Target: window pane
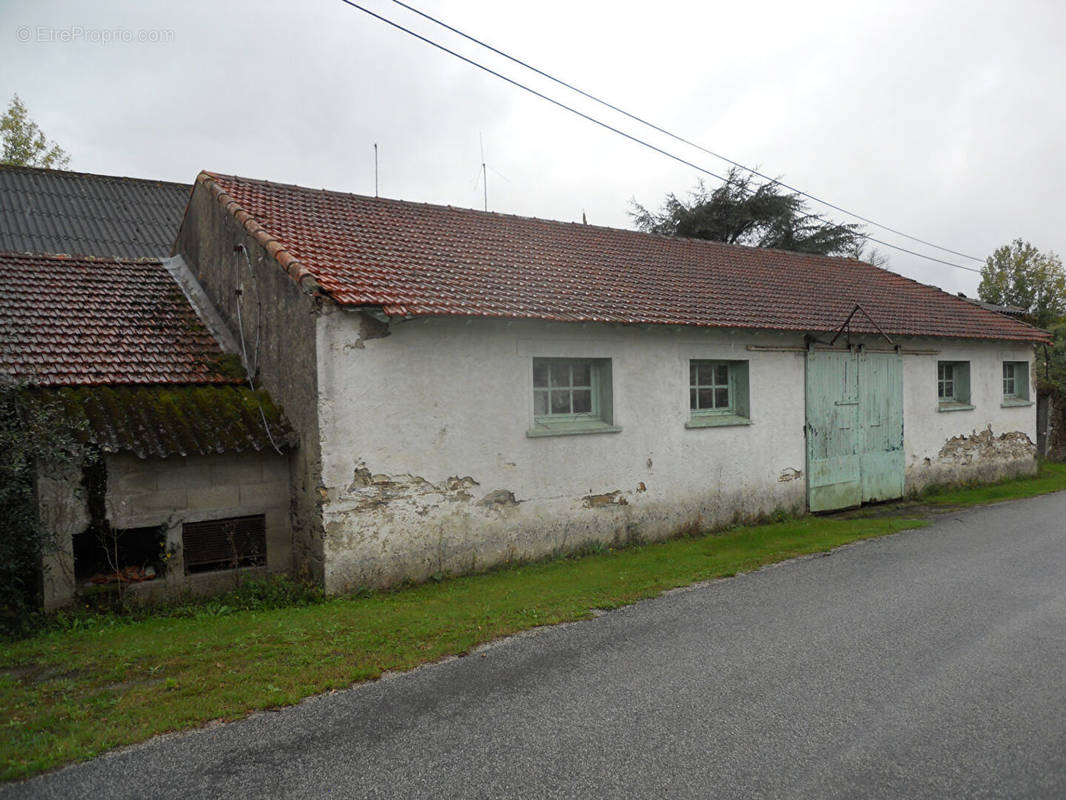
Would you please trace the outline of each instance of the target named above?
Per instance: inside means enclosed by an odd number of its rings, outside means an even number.
[[[548,393],[545,391],[536,391],[534,394],[534,414],[540,416],[548,414]]]
[[[715,384],[721,386],[727,385],[729,377],[729,366],[724,364],[715,365]]]
[[[695,410],[699,408],[698,404],[697,395],[697,390],[694,388],[690,388],[690,409]]]
[[[567,390],[555,390],[551,392],[551,414],[565,414],[570,413],[570,392]]]
[[[588,362],[574,364],[572,370],[572,380],[574,386],[578,386],[591,387],[591,364]]]
[[[694,361],[690,361],[690,377],[689,382],[690,386],[696,386],[698,381],[698,364]]]
[[[713,401],[714,389],[698,389],[698,409],[709,409],[713,408]]]
[[[729,407],[729,395],[728,388],[715,388],[715,408],[725,409]]]
[[[567,363],[559,363],[558,362],[550,364],[550,378],[552,387],[565,387],[570,385],[570,365]]]
[[[588,413],[592,411],[591,394],[591,390],[584,389],[573,391],[573,413]]]
[[[710,386],[713,382],[713,365],[708,362],[701,362],[699,365],[698,376],[699,380],[698,382],[700,386]]]
[[[533,369],[533,385],[536,387],[548,387],[548,367],[547,363],[539,359],[535,359]]]

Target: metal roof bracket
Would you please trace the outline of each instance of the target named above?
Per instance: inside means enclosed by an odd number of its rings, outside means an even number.
[[[829,343],[831,347],[842,334],[843,334],[850,347],[850,324],[856,312],[860,312],[883,338],[892,346],[896,348],[896,343],[883,331],[860,304],[856,304],[842,325],[837,329],[835,334]]]

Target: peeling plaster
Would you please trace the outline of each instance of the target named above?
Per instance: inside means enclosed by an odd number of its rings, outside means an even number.
[[[367,510],[384,506],[397,501],[407,501],[423,507],[450,502],[469,502],[474,497],[468,490],[480,484],[470,476],[451,476],[438,483],[433,483],[420,476],[408,474],[392,475],[371,472],[363,462],[356,462],[351,483],[334,499],[355,501],[354,510]]]
[[[1036,454],[1036,447],[1028,435],[1020,431],[1011,431],[995,437],[990,424],[980,433],[974,432],[970,435],[961,435],[950,438],[943,446],[938,454],[938,460],[943,461],[947,460],[957,464],[970,465],[976,460],[995,459],[1010,459],[1033,458]]]
[[[582,498],[584,507],[589,508],[595,508],[613,505],[623,506],[628,505],[628,502],[620,490],[616,490],[602,494],[591,494]]]
[[[984,430],[952,436],[945,441],[935,457],[918,458],[912,454],[912,464],[906,468],[906,490],[912,495],[932,486],[945,486],[981,482],[991,482],[1036,473],[1036,446],[1028,434],[1022,431],[1010,431],[996,435],[989,424]]]
[[[795,468],[790,467],[781,471],[777,479],[780,482],[786,482],[796,480],[803,476],[803,471]]]
[[[513,492],[509,490],[501,489],[497,489],[484,496],[477,504],[478,506],[487,507],[514,506],[519,505]]]

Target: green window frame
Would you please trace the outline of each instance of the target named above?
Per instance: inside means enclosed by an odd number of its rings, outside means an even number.
[[[621,431],[613,422],[611,359],[605,358],[549,358],[533,357],[532,362],[533,426],[527,433],[530,437],[611,432]]]
[[[1029,387],[1029,363],[1025,361],[1004,361],[1002,365],[1002,372],[1003,406],[1031,406]]]
[[[938,410],[945,411],[971,410],[975,407],[970,404],[970,363],[966,361],[938,361],[937,366],[937,388]]]
[[[750,424],[749,383],[748,360],[689,359],[689,371],[688,391],[689,395],[689,418],[685,426],[692,428]]]

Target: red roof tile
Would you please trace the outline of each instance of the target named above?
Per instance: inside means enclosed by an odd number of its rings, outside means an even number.
[[[315,279],[321,292],[342,305],[379,306],[389,315],[454,315],[598,322],[686,325],[824,332],[837,329],[858,303],[888,334],[1039,341],[1050,338],[1044,332],[936,289],[859,261],[645,234],[637,232],[352,195],[203,172],[197,177],[296,280]],[[857,314],[851,324],[852,331],[875,333],[875,327]]]
[[[201,322],[174,280],[159,261],[80,258],[53,255],[0,253],[0,372],[42,386],[235,383],[239,380],[222,369],[225,357],[220,347]]]

